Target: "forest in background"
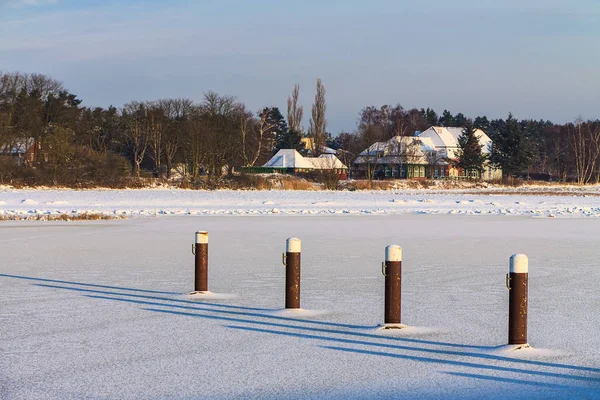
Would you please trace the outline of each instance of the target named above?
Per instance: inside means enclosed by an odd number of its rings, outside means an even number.
[[[432,109],[405,109],[400,105],[366,106],[360,111],[354,132],[327,132],[326,93],[323,82],[318,79],[307,130],[303,125],[304,110],[298,104],[301,89],[295,85],[287,102],[286,116],[275,106],[266,106],[258,110],[251,110],[234,97],[206,91],[201,103],[179,97],[149,101],[132,101],[119,108],[84,107],[80,99],[56,80],[42,74],[0,73],[0,183],[32,186],[53,185],[76,187],[104,186],[115,187],[139,185],[144,177],[175,181],[195,187],[206,181],[238,176],[241,168],[263,165],[278,149],[293,148],[306,153],[301,138],[310,137],[314,139],[313,155],[317,156],[324,147],[340,150],[339,157],[348,167],[359,153],[375,142],[389,139],[397,135],[411,136],[432,126],[474,127],[482,129],[494,142],[489,161],[502,169],[505,178],[512,177],[559,181],[573,181],[581,184],[596,183],[600,180],[600,120],[593,120],[556,124],[549,121],[517,120],[510,113],[506,119],[489,119],[483,115],[471,118],[445,110],[439,115]],[[29,151],[18,158],[13,155],[18,148]]]

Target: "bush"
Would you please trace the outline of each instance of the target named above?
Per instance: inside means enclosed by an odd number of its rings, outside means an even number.
[[[7,184],[17,187],[42,185],[74,187],[74,188],[105,187],[117,188],[126,187],[136,183],[130,179],[131,165],[128,160],[121,156],[113,154],[102,154],[85,148],[81,149],[71,148],[71,152],[63,163],[41,162],[34,165],[20,165],[8,157],[0,157],[0,183]]]

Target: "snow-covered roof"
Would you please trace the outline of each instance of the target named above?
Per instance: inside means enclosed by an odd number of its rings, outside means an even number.
[[[445,150],[449,158],[452,157],[455,151],[458,147],[458,137],[463,133],[463,128],[459,127],[441,127],[433,126],[417,135],[420,139],[429,138],[437,150]],[[475,135],[477,136],[482,147],[482,153],[489,154],[491,150],[491,139],[480,129],[475,129]]]
[[[309,161],[313,164],[315,169],[348,169],[335,155],[331,154],[323,154],[316,158],[308,157],[304,159]]]
[[[280,149],[263,167],[282,168],[304,168],[311,169],[315,167],[311,162],[307,160],[299,153],[294,149]]]
[[[426,163],[425,154],[427,152],[436,150],[436,147],[431,139],[427,137],[403,136],[396,136],[385,142],[377,142],[359,154],[359,157],[353,162],[358,163],[374,162],[373,157],[379,158],[378,163],[389,163],[406,162],[415,164]]]
[[[361,156],[375,156],[377,152],[387,151],[386,150],[389,146],[388,142],[376,142],[360,153]]]
[[[348,169],[334,154],[323,154],[318,157],[303,157],[300,153],[293,149],[280,149],[263,167],[280,168],[318,169]]]

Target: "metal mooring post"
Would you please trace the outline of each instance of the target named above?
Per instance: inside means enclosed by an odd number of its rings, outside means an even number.
[[[528,257],[523,254],[516,254],[511,256],[510,261],[509,273],[506,277],[506,285],[509,290],[509,307],[508,330],[508,345],[523,345],[528,343],[527,338],[527,319],[528,297]]]
[[[204,292],[208,291],[208,232],[204,231],[195,232],[195,243],[193,247],[192,252],[195,256],[195,292]]]
[[[286,253],[282,255],[283,263],[286,267],[286,284],[285,307],[287,309],[300,309],[300,280],[301,258],[301,240],[297,238],[292,237],[287,239],[286,244]]]
[[[401,280],[402,248],[397,245],[388,245],[385,250],[385,263],[382,263],[382,273],[385,278],[385,315],[384,320],[385,324],[401,324]]]

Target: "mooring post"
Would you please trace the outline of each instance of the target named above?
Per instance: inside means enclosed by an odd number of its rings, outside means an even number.
[[[195,244],[193,247],[193,253],[195,256],[195,292],[208,292],[208,232],[204,231],[195,232]]]
[[[286,283],[285,306],[286,309],[300,309],[300,281],[301,259],[301,240],[295,237],[287,238],[286,245],[286,252],[283,256],[283,263],[286,267]]]
[[[402,248],[397,245],[388,245],[385,250],[385,263],[382,263],[382,273],[385,278],[385,285],[384,324],[401,324],[401,280]]]
[[[515,254],[510,257],[509,273],[506,277],[506,285],[509,290],[509,307],[508,330],[508,345],[523,345],[528,343],[527,338],[527,320],[528,298],[528,257],[524,254]]]

